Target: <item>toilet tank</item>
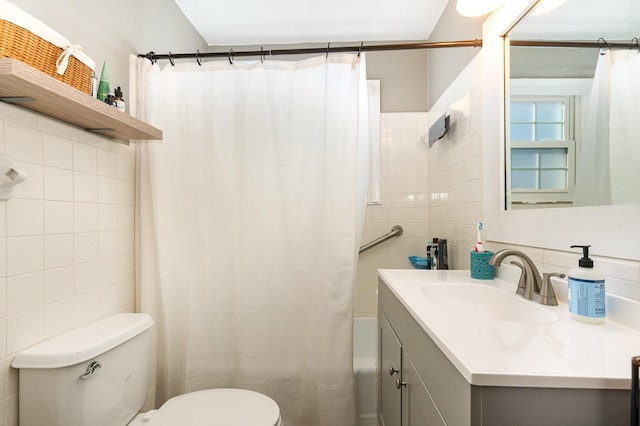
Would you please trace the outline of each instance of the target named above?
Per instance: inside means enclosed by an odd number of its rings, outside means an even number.
[[[144,403],[147,383],[149,350],[149,329],[153,323],[150,315],[119,313],[49,339],[16,355],[11,367],[19,369],[19,414],[21,426],[122,426],[135,416]]]

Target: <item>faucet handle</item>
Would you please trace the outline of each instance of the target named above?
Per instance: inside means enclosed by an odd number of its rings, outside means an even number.
[[[524,294],[526,286],[526,270],[523,264],[517,261],[510,261],[510,264],[514,265],[521,269],[521,274],[518,282],[518,286],[516,292],[517,294],[522,295]]]
[[[546,305],[556,306],[558,303],[553,286],[551,282],[551,277],[565,278],[567,276],[563,273],[543,273],[543,281],[540,292],[540,303]]]

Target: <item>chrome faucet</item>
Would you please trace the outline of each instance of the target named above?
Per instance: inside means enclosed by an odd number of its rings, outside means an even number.
[[[522,263],[512,261],[511,263],[517,266],[522,270],[516,293],[522,295],[524,299],[532,300],[545,305],[556,305],[558,304],[553,287],[550,280],[551,276],[558,276],[564,278],[564,274],[545,273],[543,281],[535,264],[528,255],[518,250],[512,249],[504,249],[495,253],[489,261],[489,264],[498,267],[505,258],[509,256],[519,257]]]

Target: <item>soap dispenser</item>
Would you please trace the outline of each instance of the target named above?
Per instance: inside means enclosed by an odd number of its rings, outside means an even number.
[[[583,249],[583,257],[579,259],[578,267],[570,270],[568,274],[568,300],[569,310],[573,318],[580,321],[596,324],[604,322],[606,313],[605,306],[605,277],[601,272],[594,268],[594,263],[589,257],[589,245],[572,245],[571,248],[576,248],[578,247]]]
[[[438,238],[434,238],[432,239],[433,247],[433,255],[432,260],[431,269],[436,270],[437,270],[439,265],[438,262],[438,255],[439,257],[438,248]]]

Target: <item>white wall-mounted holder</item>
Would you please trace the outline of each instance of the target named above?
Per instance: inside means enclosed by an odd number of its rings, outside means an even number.
[[[468,118],[470,114],[470,100],[470,96],[468,91],[461,97],[449,105],[450,113],[453,116],[452,120],[457,121],[463,119]]]
[[[22,169],[15,167],[13,160],[10,156],[4,154],[0,154],[0,200],[6,200],[10,199],[14,186],[26,180],[28,174]]]

